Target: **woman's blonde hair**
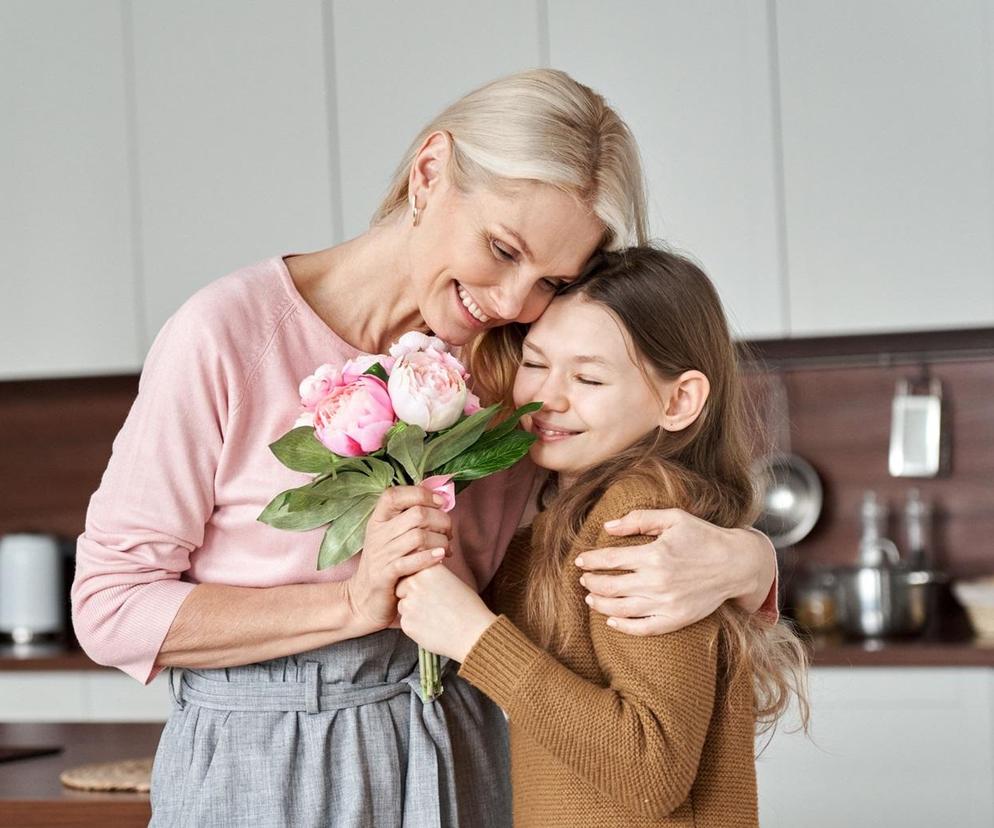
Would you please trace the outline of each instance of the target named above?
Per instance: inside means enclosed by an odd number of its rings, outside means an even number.
[[[609,250],[645,243],[647,236],[645,188],[637,145],[628,127],[600,95],[558,70],[539,69],[515,74],[486,84],[457,100],[425,126],[408,148],[371,223],[375,225],[391,219],[400,209],[408,210],[408,182],[412,164],[426,137],[439,130],[451,136],[452,148],[449,171],[455,186],[465,192],[480,184],[497,188],[521,180],[546,183],[581,200],[606,226],[601,248]]]
[[[563,572],[571,566],[581,525],[606,489],[621,479],[637,479],[664,495],[667,502],[714,524],[729,528],[750,525],[758,515],[758,500],[749,467],[758,445],[759,424],[743,388],[739,361],[716,289],[706,275],[689,259],[661,249],[643,247],[595,257],[582,278],[559,291],[603,306],[617,318],[630,338],[647,381],[654,375],[671,381],[687,370],[699,370],[709,379],[710,393],[698,418],[682,431],[666,432],[658,428],[617,455],[578,475],[567,489],[556,492],[556,475],[551,475],[541,496],[547,512],[543,550],[534,550],[524,600],[529,619],[544,646],[561,653],[575,632],[564,625],[572,598],[561,590]],[[786,620],[775,625],[728,602],[717,609],[719,646],[726,685],[751,675],[754,691],[754,714],[763,731],[772,728],[787,709],[792,694],[797,697],[802,727],[806,730],[809,715],[806,682],[807,655],[804,646]],[[501,399],[507,397],[510,389],[500,389],[484,364],[473,367]],[[520,360],[522,339],[511,337],[509,331],[503,345]]]

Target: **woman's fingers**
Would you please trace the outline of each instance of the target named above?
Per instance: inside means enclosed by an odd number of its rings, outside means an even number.
[[[581,584],[591,593],[604,597],[618,598],[623,597],[646,597],[646,579],[636,574],[623,574],[617,575],[586,573],[580,579]]]
[[[408,508],[384,524],[383,529],[384,537],[391,540],[412,529],[422,528],[451,537],[452,529],[451,519],[448,514],[437,508],[421,505]]]
[[[622,518],[605,524],[605,528],[609,534],[620,536],[639,534],[650,535],[658,535],[670,528],[683,519],[686,514],[683,510],[673,508],[653,510],[633,510]]]
[[[422,529],[412,529],[385,546],[381,554],[383,563],[388,564],[413,552],[437,548],[442,548],[444,553],[448,548],[450,541],[448,536]]]
[[[436,564],[445,559],[445,551],[442,547],[412,553],[399,558],[390,564],[391,575],[397,579],[404,578]],[[401,597],[399,590],[397,596]]]
[[[613,570],[620,569],[635,570],[645,563],[645,552],[638,546],[615,546],[585,551],[575,559],[576,565],[585,570]]]
[[[383,523],[399,515],[406,510],[416,506],[435,507],[442,505],[444,499],[422,487],[416,486],[394,486],[386,489],[380,496],[370,519]]]
[[[590,594],[585,598],[587,605],[603,615],[630,618],[647,616],[652,613],[654,606],[649,600],[637,597],[607,598],[597,595]]]

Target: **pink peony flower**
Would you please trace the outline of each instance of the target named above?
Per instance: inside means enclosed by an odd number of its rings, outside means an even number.
[[[418,425],[426,431],[438,431],[453,425],[461,416],[467,403],[468,391],[460,363],[447,353],[430,348],[424,351],[412,351],[398,358],[389,377],[388,389],[394,410],[399,418],[408,423]]]
[[[379,354],[362,354],[346,362],[342,369],[342,376],[346,383],[352,381],[369,369],[372,365],[379,363],[389,375],[396,360],[390,356]]]
[[[344,385],[341,372],[338,368],[330,364],[323,364],[316,369],[314,373],[303,380],[298,387],[302,406],[309,411],[313,411],[321,400],[328,396],[333,389]]]
[[[315,435],[319,441],[336,454],[349,457],[372,453],[382,448],[386,434],[396,421],[386,384],[378,378],[371,375],[361,375],[349,384],[335,388],[318,404],[314,413]]]
[[[423,480],[420,485],[435,493],[439,494],[445,499],[445,503],[439,507],[442,511],[447,512],[451,511],[455,506],[455,484],[451,482],[452,475],[436,475]]]
[[[471,392],[468,392],[466,401],[463,412],[467,416],[476,413],[482,409],[479,397]]]
[[[417,331],[410,331],[401,336],[397,342],[390,346],[389,351],[390,356],[398,359],[409,353],[420,351],[434,350],[440,352],[447,352],[448,346],[443,340]]]

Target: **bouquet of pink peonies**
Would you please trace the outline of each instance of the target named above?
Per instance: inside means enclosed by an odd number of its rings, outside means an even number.
[[[270,446],[278,460],[292,470],[316,475],[309,484],[277,494],[257,519],[278,529],[306,532],[328,524],[318,554],[318,570],[341,563],[361,551],[367,523],[383,490],[394,485],[422,485],[444,496],[446,512],[454,507],[456,493],[471,482],[510,467],[525,455],[536,437],[516,427],[521,416],[540,409],[540,402],[524,406],[488,430],[501,405],[483,408],[467,387],[468,373],[440,339],[411,331],[389,348],[389,355],[361,355],[340,368],[326,363],[301,382],[299,389],[303,410],[293,429]],[[438,656],[419,649],[422,692],[427,700],[441,693]]]

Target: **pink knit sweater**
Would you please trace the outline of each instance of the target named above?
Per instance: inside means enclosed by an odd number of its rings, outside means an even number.
[[[276,493],[306,483],[311,476],[291,471],[278,462],[267,446],[291,428],[299,412],[298,383],[323,362],[342,363],[360,352],[331,331],[297,292],[282,257],[275,257],[216,280],[189,299],[161,330],[147,357],[136,400],[114,444],[110,462],[88,508],[85,530],[78,539],[75,577],[71,592],[74,627],[82,648],[98,663],[115,666],[146,684],[159,673],[153,663],[181,603],[199,582],[255,587],[345,580],[354,572],[358,559],[318,572],[316,558],[323,530],[299,533],[278,530],[257,521],[259,513]],[[536,469],[527,459],[509,471],[473,483],[462,493],[452,514],[456,538],[448,565],[483,587],[491,580],[523,512]]]
[[[88,508],[85,529],[78,539],[75,577],[71,592],[74,630],[83,649],[97,663],[117,667],[146,684],[161,671],[153,662],[181,604],[198,582],[257,587],[345,580],[356,570],[357,558],[320,572],[315,567],[323,529],[300,533],[277,530],[256,520],[275,493],[307,483],[311,476],[291,471],[277,461],[267,446],[291,428],[299,412],[298,383],[323,362],[342,363],[360,352],[333,332],[300,296],[280,255],[235,272],[212,283],[191,297],[164,325],[147,356],[135,402],[113,445],[112,457]],[[490,581],[523,514],[537,469],[527,458],[509,471],[473,483],[460,496],[452,514],[455,538],[449,566],[482,589]],[[776,582],[762,611],[776,615]]]

